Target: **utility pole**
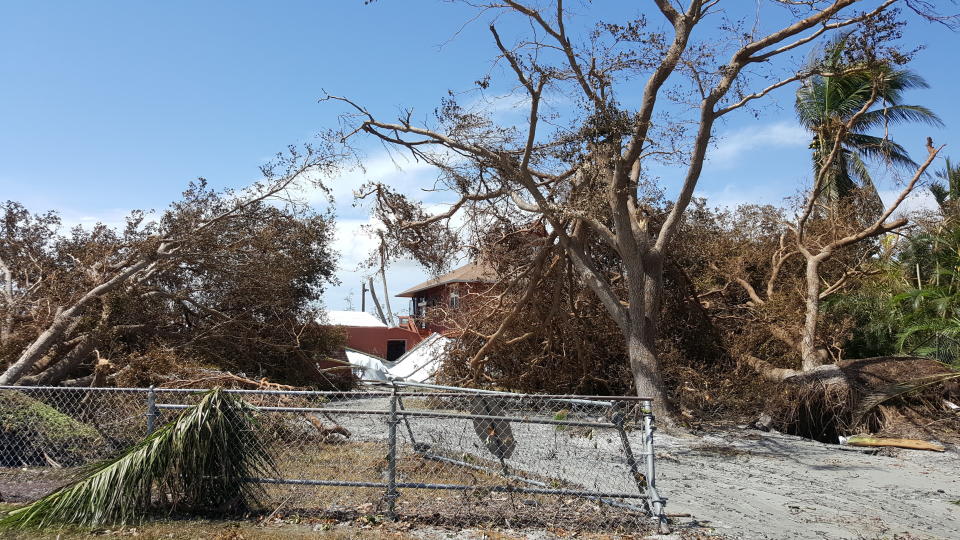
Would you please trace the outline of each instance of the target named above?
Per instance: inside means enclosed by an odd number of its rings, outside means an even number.
[[[367,286],[366,282],[362,282],[362,286],[361,307],[361,312],[365,312],[366,308],[366,298]]]

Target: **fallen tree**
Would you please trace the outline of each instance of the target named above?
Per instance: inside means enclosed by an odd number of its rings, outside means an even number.
[[[87,229],[76,228],[62,235],[55,214],[34,215],[14,202],[4,204],[6,229],[0,241],[0,281],[3,330],[0,345],[0,385],[104,385],[152,366],[160,370],[191,364],[216,366],[223,369],[300,384],[323,384],[315,364],[337,346],[339,335],[316,324],[314,304],[334,272],[332,215],[317,213],[288,196],[291,190],[313,185],[336,168],[337,155],[310,147],[305,150],[292,149],[263,170],[264,179],[240,191],[212,191],[201,178],[153,222],[141,212],[132,212],[123,231],[100,225]]]

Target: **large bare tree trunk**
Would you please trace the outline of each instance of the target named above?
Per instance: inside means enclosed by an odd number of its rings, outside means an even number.
[[[150,261],[143,259],[133,264],[121,271],[105,282],[98,285],[90,290],[69,307],[58,312],[49,326],[22,352],[17,361],[7,368],[0,376],[0,385],[9,385],[14,384],[27,374],[40,359],[55,345],[61,341],[65,331],[76,317],[80,316],[89,304],[113,290],[149,265]],[[162,243],[157,253],[165,253],[166,245]]]
[[[376,294],[374,282],[371,276],[368,280],[369,286],[369,290],[371,294],[371,298],[374,304],[378,317],[384,324],[388,324],[388,322],[380,303],[378,298]]]
[[[385,321],[388,326],[394,326],[394,314],[391,307],[386,274],[386,264],[387,260],[386,251],[386,246],[384,242],[382,232],[380,234],[381,241],[379,249],[380,253],[380,266],[379,270],[383,287],[384,301],[386,310],[385,314],[387,321]]]
[[[60,341],[65,331],[72,321],[75,314],[84,307],[75,305],[69,309],[59,312],[55,317],[53,321],[21,354],[18,358],[0,377],[0,385],[12,385],[28,373],[39,360],[55,345]]]
[[[669,421],[670,416],[661,376],[660,364],[656,349],[649,338],[645,336],[642,328],[633,329],[627,337],[627,350],[637,396],[651,398],[654,414],[664,421]]]
[[[829,359],[828,352],[816,342],[820,302],[820,279],[819,267],[822,257],[808,257],[805,275],[807,288],[805,298],[805,316],[800,335],[799,345],[803,371],[808,371],[827,363]]]
[[[93,338],[89,333],[79,338],[79,342],[52,366],[43,370],[37,375],[29,375],[23,377],[17,382],[22,385],[56,385],[67,379],[75,369],[79,367],[93,352],[95,343]]]
[[[0,258],[0,277],[3,281],[0,291],[2,295],[4,307],[4,311],[3,318],[0,322],[0,346],[4,345],[9,339],[12,332],[14,308],[13,278],[11,270],[7,264]]]

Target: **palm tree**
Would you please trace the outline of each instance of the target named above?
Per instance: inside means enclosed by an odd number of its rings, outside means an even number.
[[[945,182],[935,181],[929,188],[944,215],[951,213],[949,208],[956,205],[956,201],[960,199],[960,166],[954,166],[948,157],[945,161],[945,168],[937,172],[936,176]]]
[[[842,145],[829,170],[815,188],[820,202],[831,207],[841,200],[848,199],[858,189],[862,190],[868,204],[875,207],[882,204],[868,169],[868,162],[879,162],[895,168],[913,168],[918,167],[902,146],[886,137],[871,135],[870,131],[905,122],[917,122],[942,126],[941,120],[925,106],[902,104],[902,93],[909,89],[929,87],[926,81],[914,72],[885,64],[858,63],[849,61],[845,54],[848,36],[844,35],[832,41],[808,63],[809,70],[824,74],[811,77],[797,90],[795,107],[799,122],[814,135],[811,144],[815,177],[819,177],[839,137]],[[849,130],[844,126],[866,106],[867,110],[856,118]]]
[[[912,235],[906,247],[899,257],[908,287],[902,292],[892,296],[890,310],[899,314],[899,330],[897,338],[897,348],[904,353],[935,358],[943,362],[960,367],[960,262],[960,225],[946,218],[933,230]]]

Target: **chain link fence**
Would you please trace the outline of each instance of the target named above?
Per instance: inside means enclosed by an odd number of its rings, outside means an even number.
[[[656,489],[651,402],[643,398],[525,395],[395,383],[365,391],[338,392],[230,390],[257,408],[255,428],[277,465],[278,473],[275,478],[250,478],[266,487],[268,510],[276,514],[311,512],[337,518],[380,515],[450,525],[496,523],[511,526],[549,526],[577,530],[644,530],[652,524],[665,528],[664,500]],[[84,466],[115,455],[197,402],[204,391],[191,389],[0,387],[0,496],[11,503],[32,500],[70,481]]]

